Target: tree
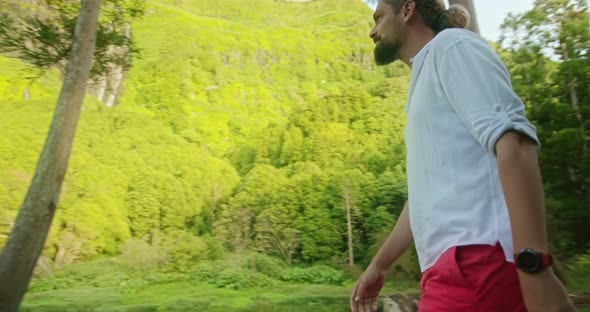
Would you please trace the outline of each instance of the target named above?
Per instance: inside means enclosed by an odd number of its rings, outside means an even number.
[[[85,94],[86,86],[90,73],[96,41],[96,37],[100,7],[100,0],[83,0],[79,15],[76,24],[73,43],[65,73],[63,85],[49,133],[32,182],[7,243],[0,256],[0,311],[17,311],[25,292],[38,258],[41,252],[57,207],[63,179],[66,172],[78,119]]]
[[[292,208],[281,204],[273,205],[265,210],[257,217],[256,228],[256,238],[258,247],[262,250],[279,255],[289,266],[292,264],[293,256],[300,243],[299,231],[292,226],[296,218],[295,213]]]
[[[69,1],[41,0],[28,3],[21,1],[8,0],[6,6],[10,9],[0,14],[0,53],[7,53],[24,61],[30,65],[38,72],[36,76],[42,76],[48,69],[57,68],[63,75],[65,70],[69,53],[72,49],[74,28],[76,24],[77,14],[80,7],[80,1]],[[90,91],[108,106],[114,105],[122,89],[122,83],[131,65],[132,55],[138,53],[134,45],[130,22],[144,14],[145,0],[106,0],[101,9],[101,18],[98,25],[94,62],[90,76],[91,80]]]
[[[155,174],[146,173],[140,177],[134,177],[129,183],[125,201],[127,207],[130,230],[132,235],[140,238],[150,234],[154,231],[159,231],[161,228],[161,209],[161,205],[156,194],[152,193],[159,191],[154,185],[154,178],[159,177]]]
[[[338,188],[338,196],[340,201],[339,206],[344,210],[346,226],[346,232],[348,263],[352,267],[355,263],[354,250],[362,247],[365,239],[362,227],[363,219],[363,208],[369,208],[370,204],[370,198],[373,192],[368,185],[372,184],[373,178],[370,173],[364,173],[358,169],[346,169],[337,173],[334,177],[334,186]],[[367,210],[373,211],[373,208]]]
[[[243,205],[243,202],[249,201],[243,199],[246,195],[233,197],[229,205],[222,205],[220,215],[216,220],[213,234],[234,252],[241,252],[247,250],[252,246],[253,225],[255,214],[248,206]]]
[[[339,255],[341,249],[344,245],[338,230],[337,221],[331,214],[331,203],[325,198],[328,192],[329,182],[329,178],[314,162],[298,162],[288,166],[290,189],[296,190],[296,199],[293,200],[298,204],[300,213],[298,214],[295,222],[296,228],[299,232],[301,258],[308,262],[322,261],[330,260]]]
[[[304,211],[297,221],[300,234],[300,238],[302,258],[307,261],[311,262],[324,260],[328,260],[337,255],[341,246],[341,240],[334,220],[331,218],[329,210],[322,206],[307,206]]]
[[[253,169],[244,177],[242,185],[238,188],[236,194],[229,200],[228,204],[221,207],[219,214],[214,223],[214,233],[225,245],[230,247],[234,251],[241,251],[246,250],[252,247],[255,237],[257,217],[265,210],[270,209],[274,206],[282,207],[289,202],[284,195],[287,182],[284,172],[269,165],[258,165]]]
[[[523,97],[530,117],[537,127],[543,148],[540,155],[541,169],[544,177],[550,237],[561,253],[571,254],[588,248],[590,219],[590,137],[588,118],[590,114],[590,95],[587,82],[590,69],[590,60],[588,56],[590,41],[590,20],[587,2],[580,0],[535,0],[533,9],[522,14],[508,16],[502,26],[503,32],[499,44],[510,53],[503,54],[513,77],[514,90]]]
[[[353,209],[355,209],[356,211],[355,200],[350,184],[350,180],[346,179],[342,186],[342,194],[346,211],[347,229],[347,243],[349,264],[351,267],[354,265],[353,238],[353,228],[352,219]]]

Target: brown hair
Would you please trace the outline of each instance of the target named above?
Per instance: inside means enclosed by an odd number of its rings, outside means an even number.
[[[469,23],[469,13],[463,6],[457,5],[452,5],[449,9],[445,9],[444,4],[441,0],[412,0],[416,3],[416,7],[425,24],[436,33],[438,33],[447,28],[465,28]],[[407,0],[381,0],[393,7],[395,12],[398,13]]]

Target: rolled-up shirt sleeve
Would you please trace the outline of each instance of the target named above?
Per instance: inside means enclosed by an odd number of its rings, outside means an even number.
[[[495,145],[499,138],[507,131],[514,130],[526,135],[540,147],[535,128],[526,117],[524,104],[514,92],[511,85],[509,74],[497,55],[485,41],[469,40],[460,40],[447,47],[437,60],[437,72],[444,94],[454,110],[477,141],[489,152],[495,155]]]

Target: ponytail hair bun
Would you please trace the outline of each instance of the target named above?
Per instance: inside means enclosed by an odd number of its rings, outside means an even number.
[[[447,16],[453,28],[466,28],[470,21],[470,17],[469,13],[463,6],[454,4],[450,6],[443,14]]]

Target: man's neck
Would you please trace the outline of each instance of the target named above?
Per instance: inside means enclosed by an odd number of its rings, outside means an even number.
[[[411,68],[413,59],[420,51],[423,47],[431,41],[435,36],[434,32],[430,29],[424,25],[423,27],[417,27],[410,30],[407,34],[407,39],[406,44],[402,48],[400,52],[400,58],[405,64]]]

